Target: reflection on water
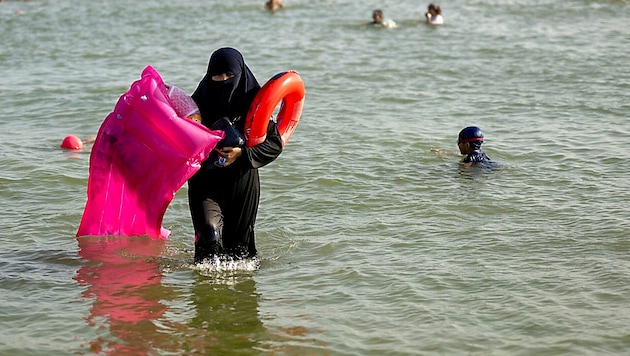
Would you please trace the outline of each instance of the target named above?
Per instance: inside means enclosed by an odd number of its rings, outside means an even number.
[[[90,313],[85,319],[90,326],[109,327],[110,333],[116,338],[101,337],[90,342],[90,349],[95,352],[104,352],[108,354],[134,354],[138,355],[150,353],[157,341],[163,338],[154,321],[162,317],[167,308],[162,301],[170,294],[168,288],[161,285],[162,277],[159,264],[156,259],[160,254],[164,246],[163,241],[146,238],[108,237],[84,237],[78,238],[80,257],[89,263],[80,268],[75,279],[79,284],[86,287],[81,296],[95,300]]]
[[[203,276],[196,276],[191,298],[197,313],[190,323],[190,330],[196,333],[196,337],[191,338],[185,349],[190,352],[202,354],[251,354],[251,350],[257,347],[266,331],[258,317],[259,300],[260,296],[256,291],[255,282],[251,277],[242,276],[236,279],[234,284],[228,284],[216,283]]]
[[[163,283],[163,269],[161,256],[166,242],[145,237],[130,237],[107,236],[103,237],[78,237],[80,258],[87,263],[80,267],[74,279],[85,288],[82,297],[93,300],[93,304],[85,320],[89,326],[109,330],[109,335],[98,332],[99,336],[89,342],[91,352],[118,355],[137,355],[154,354],[156,350],[178,353],[184,351],[196,354],[238,353],[240,349],[247,354],[260,342],[265,330],[258,316],[259,298],[251,272],[258,268],[259,260],[225,261],[214,261],[194,266],[191,283],[193,289],[187,293],[181,293]],[[168,318],[168,306],[178,304],[193,307],[195,312],[188,322],[174,322]]]

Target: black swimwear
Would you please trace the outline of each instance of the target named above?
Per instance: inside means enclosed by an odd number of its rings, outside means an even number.
[[[474,151],[466,156],[463,160],[462,162],[465,163],[474,163],[487,161],[491,161],[491,160],[484,152],[480,151]]]
[[[188,182],[188,198],[195,234],[195,263],[213,255],[227,255],[235,257],[254,257],[257,253],[255,244],[254,227],[259,203],[260,189],[258,169],[276,159],[282,151],[282,139],[275,123],[270,121],[265,141],[253,147],[241,147],[243,155],[227,167],[217,167],[215,163],[216,157],[203,163],[201,168]],[[231,48],[222,48],[212,54],[207,73],[192,96],[200,109],[203,124],[209,128],[217,121],[226,117],[234,123],[234,128],[243,133],[247,111],[260,86],[247,66],[239,52]],[[222,73],[231,73],[233,77],[225,81],[212,81],[211,76]]]

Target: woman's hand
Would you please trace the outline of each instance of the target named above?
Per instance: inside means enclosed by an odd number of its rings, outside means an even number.
[[[242,154],[242,149],[239,147],[224,147],[216,150],[218,154],[220,157],[224,157],[226,160],[223,166],[226,167],[230,165],[236,161]]]

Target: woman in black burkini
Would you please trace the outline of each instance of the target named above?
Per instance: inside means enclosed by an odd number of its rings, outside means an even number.
[[[274,122],[270,120],[265,141],[253,147],[237,146],[231,143],[225,143],[230,146],[215,149],[219,158],[223,157],[224,162],[216,166],[217,157],[211,157],[202,164],[202,168],[188,181],[189,188],[188,193],[190,210],[195,232],[195,264],[208,257],[225,255],[237,258],[253,257],[257,254],[254,235],[254,227],[259,203],[260,187],[258,169],[276,159],[282,151],[282,139]],[[203,125],[215,129],[218,122],[227,118],[239,132],[243,133],[246,114],[260,86],[253,74],[246,65],[240,52],[232,48],[221,48],[213,53],[209,61],[207,72],[192,96],[199,107]]]

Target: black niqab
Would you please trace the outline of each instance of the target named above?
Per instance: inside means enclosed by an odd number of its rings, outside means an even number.
[[[233,121],[237,116],[242,118],[235,126],[242,130],[249,105],[260,88],[258,81],[245,63],[243,57],[239,51],[233,48],[226,47],[217,50],[211,55],[206,74],[199,84],[192,96],[200,110],[203,124],[209,127],[218,119],[226,117]],[[211,76],[223,73],[233,74],[233,78],[223,81],[213,81]]]

